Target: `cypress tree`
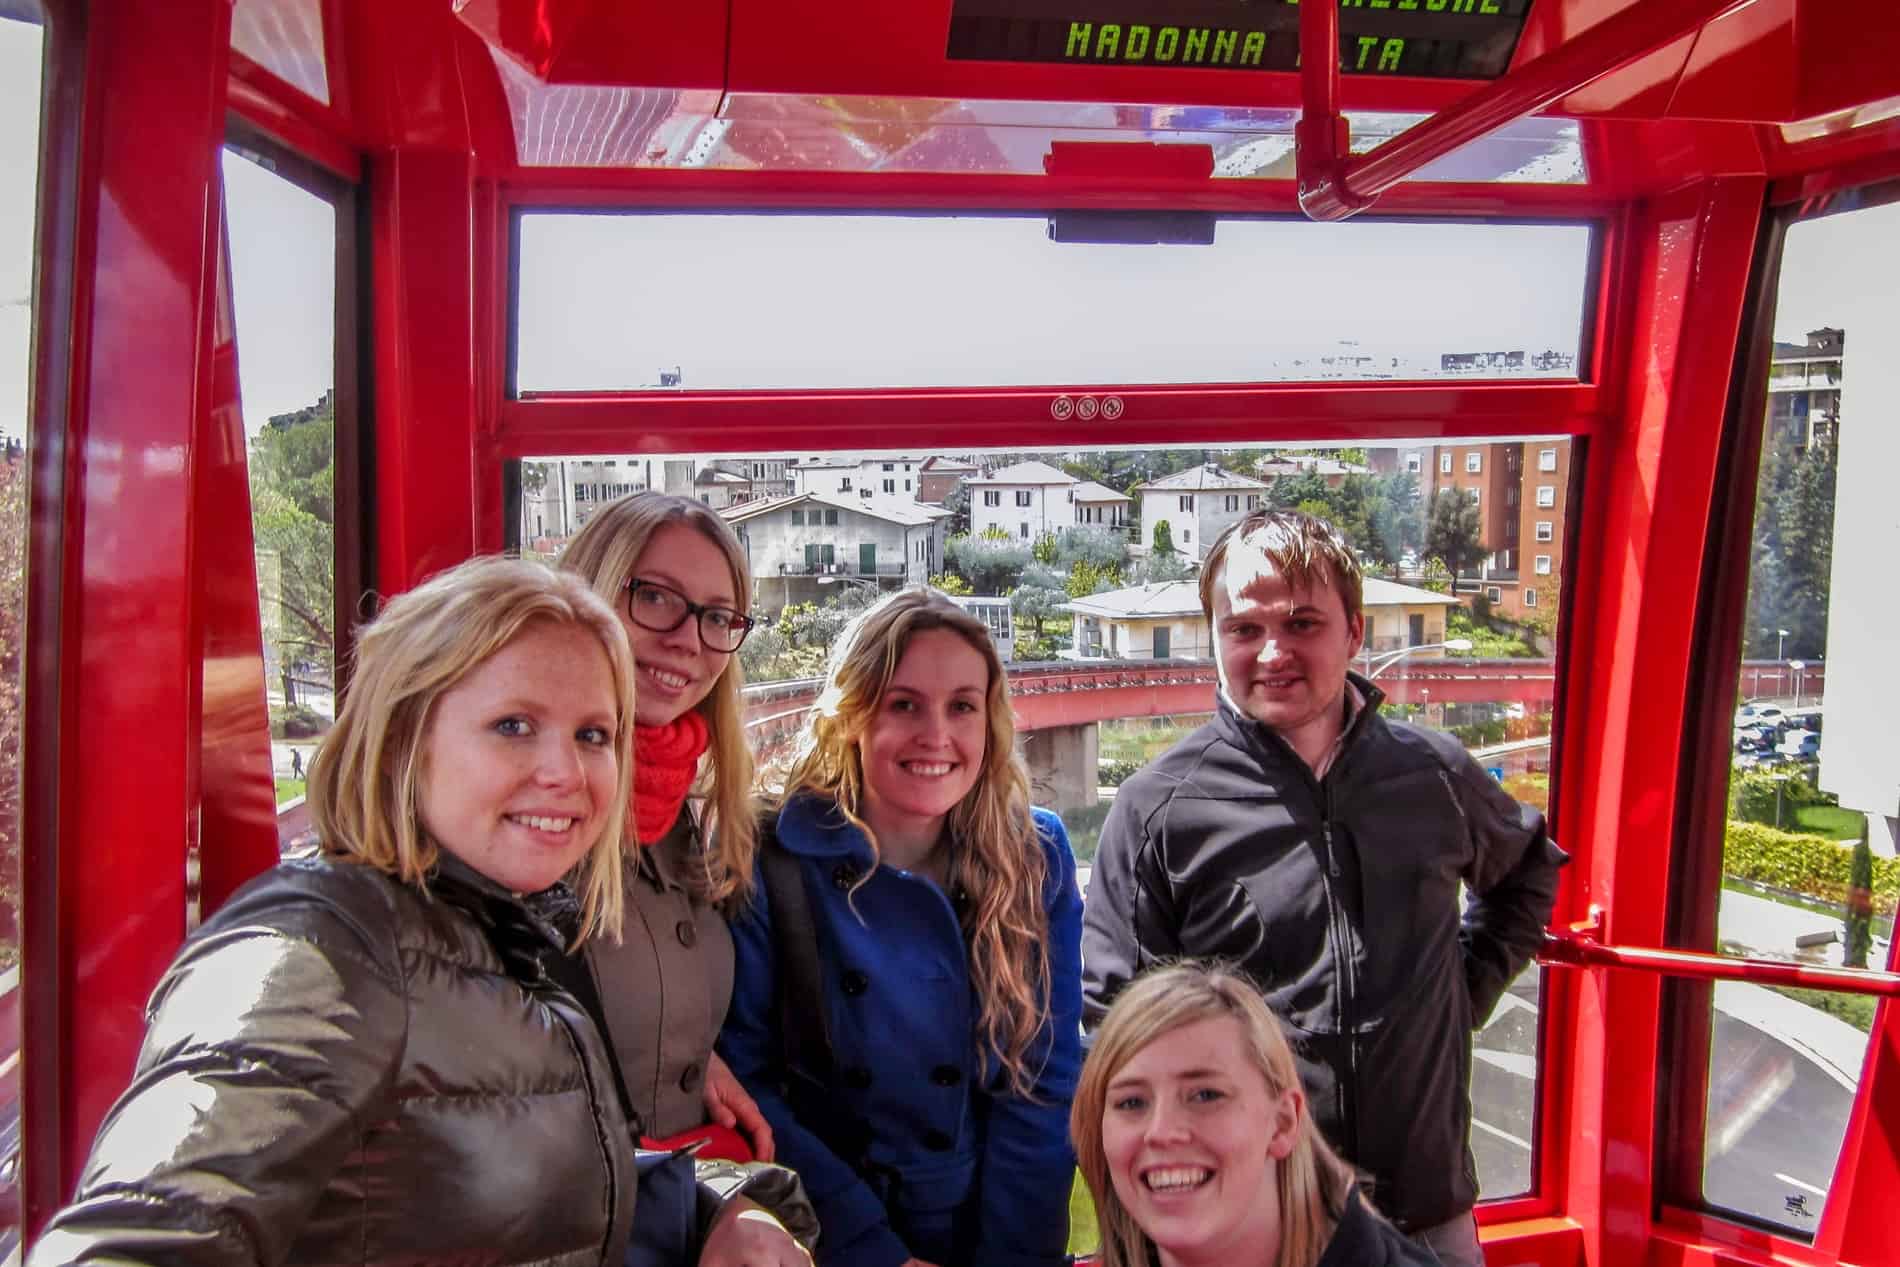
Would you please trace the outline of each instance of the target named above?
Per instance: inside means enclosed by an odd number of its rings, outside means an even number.
[[[1866,968],[1872,941],[1872,904],[1873,870],[1867,823],[1863,820],[1861,832],[1852,854],[1845,929],[1844,966],[1852,968]]]

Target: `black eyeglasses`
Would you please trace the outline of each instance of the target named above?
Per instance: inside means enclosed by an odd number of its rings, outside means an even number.
[[[627,583],[627,611],[634,623],[650,631],[664,633],[676,630],[690,617],[697,617],[700,638],[708,649],[723,653],[736,652],[756,623],[753,619],[728,607],[697,604],[672,587],[635,577]]]

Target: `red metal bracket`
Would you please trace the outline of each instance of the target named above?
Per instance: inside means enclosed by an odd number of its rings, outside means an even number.
[[[1438,159],[1516,119],[1545,108],[1603,76],[1674,41],[1752,0],[1683,0],[1633,4],[1539,58],[1503,76],[1421,122],[1366,155],[1351,157],[1347,123],[1339,109],[1338,0],[1310,0],[1301,6],[1302,117],[1295,133],[1300,208],[1313,220],[1342,220],[1370,206],[1381,193]]]

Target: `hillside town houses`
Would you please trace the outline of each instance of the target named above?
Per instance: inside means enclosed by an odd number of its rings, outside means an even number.
[[[1422,505],[1449,489],[1476,505],[1486,554],[1481,564],[1460,574],[1457,597],[1369,605],[1368,647],[1375,651],[1443,641],[1444,607],[1482,597],[1499,616],[1520,620],[1554,604],[1563,561],[1565,504],[1570,484],[1570,440],[1402,444],[1351,451],[1261,453],[1234,470],[1209,461],[1117,489],[1062,469],[1070,454],[1010,461],[957,453],[839,453],[657,458],[602,455],[523,463],[520,538],[528,548],[552,554],[605,502],[653,487],[697,499],[723,516],[743,541],[757,582],[755,602],[768,617],[789,604],[825,600],[850,586],[886,590],[923,582],[948,570],[947,545],[954,532],[998,536],[1028,546],[1072,528],[1105,530],[1124,540],[1131,561],[1154,551],[1158,537],[1194,569],[1222,530],[1267,502],[1277,480],[1317,478],[1334,490],[1349,478],[1413,475]],[[1102,592],[1071,601],[1072,656],[1206,656],[1208,647],[1192,580]],[[1783,378],[1799,375],[1811,394],[1786,411],[1810,429],[1828,414],[1830,332],[1820,331],[1805,348],[1790,348]],[[1415,553],[1402,563],[1408,580],[1417,577]]]

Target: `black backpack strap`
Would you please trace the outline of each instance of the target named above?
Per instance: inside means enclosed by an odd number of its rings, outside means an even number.
[[[775,950],[780,969],[778,1012],[782,1065],[788,1080],[799,1077],[826,1087],[832,1080],[832,1046],[828,1035],[815,918],[798,859],[783,847],[776,837],[775,822],[769,817],[760,826],[759,851],[761,878],[771,910]]]

